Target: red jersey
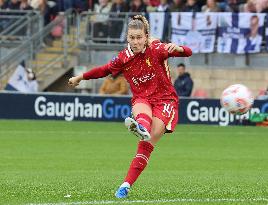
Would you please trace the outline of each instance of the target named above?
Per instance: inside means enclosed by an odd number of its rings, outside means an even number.
[[[126,49],[122,50],[114,59],[107,64],[99,67],[94,68],[87,72],[83,74],[83,79],[94,79],[107,76],[111,73],[115,76],[122,73],[130,85],[133,96],[133,100],[138,99],[145,99],[151,102],[159,102],[159,100],[170,100],[178,102],[178,98],[175,90],[172,84],[171,80],[170,71],[167,61],[168,57],[187,57],[191,56],[192,52],[190,48],[183,46],[182,45],[184,52],[180,52],[176,51],[170,53],[164,48],[166,44],[162,43],[158,40],[153,41],[150,47],[146,47],[142,52],[134,55],[129,45]]]
[[[173,100],[178,102],[178,98],[175,90],[172,83],[171,79],[169,66],[167,61],[168,57],[181,56],[189,56],[189,48],[184,47],[184,53],[175,52],[171,54],[164,48],[165,44],[158,41],[153,41],[150,47],[145,48],[143,52],[134,55],[129,46],[120,52],[117,57],[112,60],[109,64],[109,69],[113,75],[117,75],[122,72],[124,76],[130,85],[131,90],[133,94],[133,100],[140,98],[145,98],[152,102],[156,102],[160,100]]]

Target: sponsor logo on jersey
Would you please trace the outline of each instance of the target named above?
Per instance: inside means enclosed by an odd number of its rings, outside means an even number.
[[[140,83],[144,83],[154,78],[155,76],[155,74],[153,73],[149,73],[141,77],[136,77],[138,78],[132,77],[133,84],[134,83],[137,87]]]

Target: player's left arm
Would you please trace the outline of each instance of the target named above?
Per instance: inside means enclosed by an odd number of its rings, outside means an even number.
[[[168,51],[168,57],[190,57],[192,55],[192,51],[189,47],[185,46],[179,46],[173,43],[170,43],[166,44],[164,48]]]
[[[160,58],[160,59],[164,60],[170,57],[188,57],[192,55],[192,51],[189,47],[183,46],[179,46],[173,43],[162,43],[158,40],[156,40],[151,43],[151,46],[154,51]]]

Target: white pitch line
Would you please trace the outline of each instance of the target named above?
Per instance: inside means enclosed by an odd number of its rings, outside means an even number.
[[[109,133],[118,134],[123,134],[128,132],[126,131],[118,131],[114,132],[104,131],[80,131],[82,132],[74,131],[40,131],[24,130],[21,131],[17,130],[3,130],[5,131],[0,131],[0,135],[1,133],[6,134],[25,134],[29,133],[40,134],[46,133],[47,134],[76,134],[80,133],[85,134],[111,134]]]
[[[122,134],[128,133],[127,130],[121,131],[89,131],[91,130],[85,131],[74,131],[68,130],[70,131],[54,130],[49,130],[45,131],[41,130],[34,130],[36,131],[30,130],[1,130],[0,133],[5,134],[14,133],[19,134],[30,133],[28,132],[35,133],[48,133],[52,134],[56,133],[57,134],[66,134],[80,133],[93,134],[105,134],[109,133]],[[173,134],[182,134],[187,135],[196,134],[200,135],[205,134],[209,134],[212,132],[208,131],[186,131],[188,132],[181,131],[177,131]],[[242,135],[248,135],[249,133],[247,132],[238,132],[235,134]],[[250,133],[251,136],[252,135],[259,135],[259,133]],[[224,135],[224,133],[223,133],[216,133],[221,135]]]
[[[31,203],[26,205],[94,205],[113,204],[134,204],[145,203],[158,204],[171,203],[182,202],[199,203],[203,203],[208,202],[206,203],[225,202],[268,202],[268,198],[245,199],[226,198],[220,199],[215,199],[206,198],[202,199],[173,199],[145,200],[126,200],[118,201],[120,200],[114,201],[92,201],[76,202],[72,202],[46,203],[38,203],[40,204]]]

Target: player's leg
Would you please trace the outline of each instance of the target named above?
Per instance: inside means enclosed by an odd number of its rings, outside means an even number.
[[[127,197],[130,187],[137,179],[146,166],[150,157],[151,152],[152,152],[154,147],[147,141],[142,140],[139,141],[137,151],[135,156],[131,163],[126,177],[123,184],[119,188],[115,194],[116,198],[123,198]],[[150,104],[145,102],[138,102],[133,105],[132,111],[135,119],[129,118],[125,119],[125,123],[129,130],[142,139],[150,140],[150,136],[149,131],[151,130],[152,114],[152,110]]]
[[[124,182],[119,188],[115,194],[116,197],[119,198],[126,198],[130,189],[130,188],[138,178],[147,165],[151,154],[154,148],[154,147],[150,142],[142,140],[140,140],[138,144],[138,146],[136,154],[134,158],[131,163],[126,176],[124,180]]]
[[[148,141],[150,139],[150,135],[152,118],[152,110],[151,106],[147,101],[143,100],[137,100],[134,104],[132,108],[132,112],[134,117],[134,119],[129,117],[125,119],[125,124],[129,131],[130,131],[137,136],[142,140]]]
[[[126,181],[130,186],[134,184],[134,183],[145,168],[147,165],[151,154],[154,149],[154,147],[161,137],[162,137],[166,130],[166,127],[163,121],[156,117],[153,117],[152,122],[151,137],[149,141],[145,141],[143,140],[139,141],[136,155],[132,161],[127,175],[125,179],[125,183]]]
[[[136,155],[132,161],[130,166],[126,177],[125,178],[124,182],[120,187],[116,193],[116,197],[119,198],[123,198],[127,197],[129,189],[134,183],[136,181],[147,165],[150,158],[150,156],[154,148],[154,146],[159,140],[162,137],[166,130],[166,126],[162,120],[156,117],[153,117],[152,122],[151,137],[149,141],[146,141],[142,140],[138,143],[138,147]]]
[[[173,131],[176,125],[178,118],[178,112],[176,108],[178,106],[174,103],[160,103],[159,105],[155,106],[152,112],[153,117],[152,122],[151,137],[149,141],[140,141],[138,145],[137,153],[133,160],[131,164],[124,182],[120,187],[116,193],[116,197],[122,198],[126,198],[131,185],[134,183],[145,168],[148,163],[151,154],[154,148],[155,143],[156,144],[166,131],[171,132]],[[138,116],[144,109],[143,105],[135,108],[140,108],[133,110],[134,116]]]
[[[134,183],[145,168],[147,165],[151,154],[154,149],[154,147],[161,138],[166,132],[172,132],[174,129],[177,123],[178,118],[177,115],[177,110],[173,108],[175,107],[170,107],[170,114],[168,115],[164,115],[166,114],[162,112],[166,110],[161,108],[163,107],[162,106],[156,106],[153,110],[153,114],[151,130],[150,135],[151,136],[150,140],[146,141],[140,141],[138,145],[138,148],[137,153],[131,164],[127,175],[125,179],[125,184],[130,186]]]
[[[152,121],[152,125],[151,138],[148,142],[143,140],[139,141],[137,150],[136,155],[132,161],[126,177],[125,180],[130,186],[134,184],[134,183],[145,168],[147,165],[151,154],[154,149],[154,145],[158,142],[161,137],[165,133],[166,129],[165,125],[162,120],[159,119],[155,117],[153,117]]]
[[[149,141],[154,147],[156,144],[161,138],[165,133],[166,131],[166,126],[162,120],[156,117],[153,117],[152,122],[151,136],[151,139]]]

